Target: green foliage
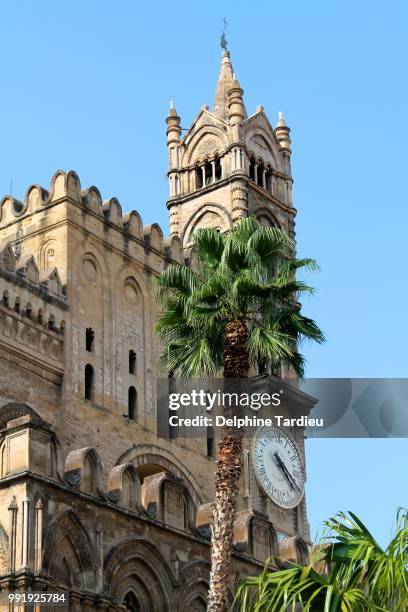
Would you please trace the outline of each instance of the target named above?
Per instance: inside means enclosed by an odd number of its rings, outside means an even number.
[[[356,611],[373,612],[406,612],[408,608],[408,512],[400,511],[397,517],[395,534],[387,548],[383,550],[360,520],[351,511],[347,514],[341,513],[325,523],[328,531],[321,545],[316,548],[309,565],[304,567],[294,563],[287,564],[287,569],[273,572],[268,569],[268,563],[260,576],[248,578],[239,585],[234,604],[234,609],[244,612],[352,612]]]
[[[260,363],[270,364],[274,371],[283,363],[289,363],[301,377],[304,370],[304,360],[297,350],[298,345],[305,337],[323,343],[323,334],[314,322],[303,315],[297,302],[298,296],[313,293],[313,288],[295,278],[299,270],[314,271],[318,267],[312,259],[293,259],[293,244],[283,230],[260,225],[255,218],[244,218],[225,235],[213,229],[201,229],[194,234],[193,255],[194,269],[181,265],[172,265],[155,278],[155,292],[162,311],[155,329],[165,347],[159,358],[159,365],[164,374],[174,373],[182,377],[213,375],[221,370],[226,323],[241,319],[248,328],[249,338],[247,346],[251,363],[256,366]]]

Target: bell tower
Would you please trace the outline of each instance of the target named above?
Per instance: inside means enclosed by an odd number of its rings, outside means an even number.
[[[296,212],[292,205],[291,146],[290,131],[281,112],[275,129],[271,125],[262,106],[258,106],[253,114],[248,116],[244,101],[244,92],[232,67],[230,52],[224,48],[212,110],[204,105],[183,137],[178,114],[172,101],[167,119],[167,143],[169,155],[169,170],[170,196],[167,203],[170,215],[170,234],[180,238],[184,246],[188,246],[195,230],[202,227],[214,227],[226,232],[240,217],[255,215],[261,223],[281,227],[294,239],[294,220]]]

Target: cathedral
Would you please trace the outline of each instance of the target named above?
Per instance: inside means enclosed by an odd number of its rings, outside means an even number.
[[[167,121],[170,237],[165,238],[159,224],[144,226],[137,211],[124,213],[116,197],[104,200],[96,186],[82,187],[76,172],[56,171],[48,190],[36,184],[29,187],[22,202],[8,195],[0,201],[0,591],[66,592],[69,610],[129,610],[140,612],[205,612],[208,587],[215,445],[212,439],[195,440],[157,437],[156,359],[159,347],[152,328],[159,311],[151,292],[152,278],[170,264],[187,262],[194,230],[210,226],[226,232],[238,219],[253,214],[262,223],[281,227],[294,239],[296,210],[292,202],[291,149],[290,131],[281,112],[276,127],[272,127],[261,105],[249,116],[228,50],[223,51],[213,107],[203,106],[187,131],[182,131],[176,108],[171,104]],[[310,539],[304,494],[293,504],[284,505],[270,495],[257,474],[253,449],[248,442],[243,452],[243,473],[236,520],[230,594],[243,577],[260,572],[267,557],[306,563],[309,555]],[[288,383],[283,371],[281,383],[306,413],[313,407],[313,400]],[[305,471],[303,431],[291,432]]]

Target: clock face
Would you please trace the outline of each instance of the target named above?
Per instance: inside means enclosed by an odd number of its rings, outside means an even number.
[[[273,427],[261,427],[255,435],[253,447],[253,461],[258,482],[261,487],[274,503],[283,508],[289,509],[298,506],[303,496],[305,479],[301,454],[297,445],[290,435],[281,429]]]

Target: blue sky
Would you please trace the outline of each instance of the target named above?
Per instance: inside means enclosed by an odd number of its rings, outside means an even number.
[[[318,294],[304,307],[328,334],[325,346],[305,347],[309,376],[406,377],[406,277],[408,211],[405,190],[407,128],[406,41],[407,4],[403,1],[267,2],[183,2],[161,3],[89,1],[83,3],[20,0],[0,3],[1,98],[0,103],[0,194],[9,193],[11,177],[14,195],[21,198],[32,182],[48,187],[51,176],[59,168],[77,170],[83,187],[96,184],[104,197],[118,196],[124,210],[138,209],[145,223],[159,222],[167,234],[165,117],[172,97],[187,128],[202,104],[212,102],[219,67],[221,20],[226,15],[233,64],[244,90],[249,113],[262,103],[273,124],[282,109],[292,130],[294,186],[299,254],[316,257],[323,270],[314,280]],[[396,507],[407,504],[406,469],[408,462],[408,440],[316,440],[308,442],[308,504],[312,533],[322,520],[340,509],[356,511],[383,543],[387,540]]]

